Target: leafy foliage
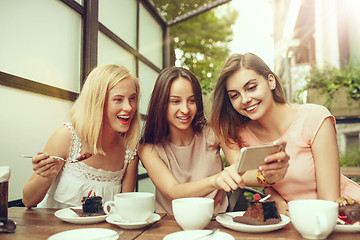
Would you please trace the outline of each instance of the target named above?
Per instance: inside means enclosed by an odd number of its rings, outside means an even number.
[[[170,28],[172,57],[171,62],[172,65],[181,66],[187,68],[193,72],[199,79],[204,93],[210,93],[214,86],[216,77],[218,76],[225,61],[228,57],[230,52],[228,44],[232,39],[233,32],[231,26],[235,23],[238,13],[236,10],[227,7],[226,12],[223,16],[219,16],[216,8],[177,24]],[[211,1],[212,0],[198,1],[194,0],[178,1],[158,0],[153,0],[162,16],[169,21],[174,18],[197,8]]]
[[[344,153],[340,154],[340,165],[341,167],[346,166],[360,166],[360,147],[358,146],[353,146],[353,147],[349,149]]]
[[[321,89],[321,93],[325,93],[327,97],[325,105],[328,107],[331,106],[332,101],[334,92],[338,90],[339,88],[344,87],[348,90],[348,101],[350,105],[352,99],[360,99],[360,65],[356,65],[346,64],[343,70],[341,70],[335,67],[327,66],[321,69],[317,67],[313,67],[310,71],[306,78],[307,84],[305,88],[300,91],[312,88]]]

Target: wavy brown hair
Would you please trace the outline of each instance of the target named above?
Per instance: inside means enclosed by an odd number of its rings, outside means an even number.
[[[184,68],[172,66],[163,70],[158,76],[153,90],[148,109],[146,121],[141,141],[143,143],[155,144],[163,142],[169,134],[169,128],[166,116],[170,93],[170,89],[173,81],[181,77],[189,80],[193,88],[197,109],[196,114],[191,124],[194,132],[198,132],[202,130],[203,126],[207,124],[204,114],[201,87],[197,78],[192,72]]]
[[[231,103],[227,92],[226,83],[227,79],[236,72],[244,68],[252,70],[267,79],[269,74],[274,75],[276,82],[276,86],[272,93],[273,98],[276,103],[284,104],[286,101],[284,91],[277,76],[276,76],[262,59],[254,54],[250,53],[244,54],[234,54],[229,57],[224,66],[218,78],[214,91],[211,118],[211,124],[216,135],[227,144],[236,143],[240,142],[240,139],[238,138],[236,129],[245,125],[250,119],[238,113],[233,107]]]

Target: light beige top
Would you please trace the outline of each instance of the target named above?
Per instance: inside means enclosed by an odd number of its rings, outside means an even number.
[[[204,128],[200,133],[196,133],[189,146],[177,146],[168,141],[155,145],[155,147],[160,157],[179,183],[184,183],[199,180],[217,173],[224,169],[223,167],[219,151],[220,149],[216,141],[214,133],[208,128]],[[173,215],[171,200],[167,199],[166,196],[156,189],[156,212],[165,212]],[[224,191],[219,191],[222,201],[219,202],[215,201],[214,213],[225,212],[228,204],[228,200]],[[216,190],[205,197],[214,198],[218,191]]]

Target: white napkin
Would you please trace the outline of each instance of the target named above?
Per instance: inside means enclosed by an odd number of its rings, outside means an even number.
[[[5,182],[9,181],[10,175],[10,167],[8,166],[0,166],[0,182]]]

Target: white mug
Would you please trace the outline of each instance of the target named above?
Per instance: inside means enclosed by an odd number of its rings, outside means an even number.
[[[334,229],[336,225],[338,216],[338,204],[335,202],[325,200],[311,199],[305,200],[293,200],[288,203],[290,216],[292,222],[296,230],[301,234],[303,238],[312,239],[326,239],[328,236]]]
[[[188,198],[182,198],[176,199],[172,201],[172,207],[175,219],[177,223],[181,226],[183,230],[193,230],[197,229],[200,230],[206,227],[209,223],[212,217],[214,209],[214,200],[210,198],[202,197],[190,197]]]
[[[143,192],[128,192],[126,193],[119,193],[114,196],[114,201],[109,201],[104,204],[104,210],[106,214],[119,221],[132,222],[143,222],[147,220],[153,212],[154,208],[155,197],[153,193]]]

